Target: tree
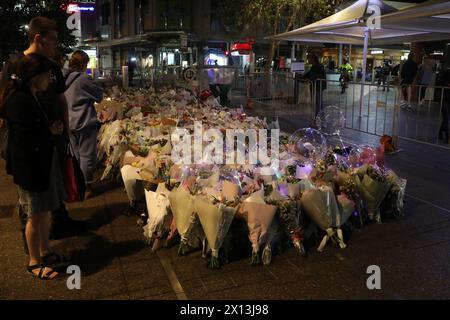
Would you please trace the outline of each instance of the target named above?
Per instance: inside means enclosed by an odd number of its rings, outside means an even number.
[[[28,40],[26,32],[26,26],[33,17],[40,16],[44,16],[52,19],[58,24],[58,35],[60,45],[63,51],[70,52],[70,47],[76,45],[76,38],[71,33],[66,26],[66,21],[68,16],[65,9],[71,1],[67,0],[36,1],[24,0],[20,1],[14,0],[2,0],[0,3],[0,21],[2,21],[0,44],[0,61],[6,61],[10,54],[24,50],[28,45]]]
[[[227,1],[222,1],[218,8],[221,14],[224,29],[235,35],[240,32],[242,36],[254,35],[257,34],[257,37],[269,36],[292,30],[294,28],[298,28],[321,19],[334,13],[337,6],[341,4],[344,0],[231,0]],[[267,57],[268,61],[272,61],[279,45],[280,41],[271,40]],[[270,67],[270,63],[266,64],[266,72]]]

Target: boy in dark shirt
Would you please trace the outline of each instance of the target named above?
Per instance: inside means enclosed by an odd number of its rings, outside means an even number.
[[[400,106],[410,108],[409,101],[408,89],[413,83],[416,77],[418,71],[418,67],[417,63],[413,60],[414,54],[411,52],[408,56],[408,60],[404,64],[401,70],[401,83],[400,83],[403,96],[403,101],[401,101]]]

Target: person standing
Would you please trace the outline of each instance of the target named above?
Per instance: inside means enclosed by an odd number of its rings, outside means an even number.
[[[50,211],[58,210],[65,197],[64,186],[54,137],[62,134],[64,129],[62,123],[52,122],[46,110],[40,101],[38,93],[45,92],[50,86],[53,63],[43,56],[35,53],[31,53],[23,56],[16,62],[16,66],[8,81],[5,82],[0,95],[0,111],[8,126],[8,137],[5,156],[7,173],[13,176],[13,180],[18,189],[20,209],[26,217],[25,236],[29,253],[29,262],[27,270],[32,276],[46,280],[54,279],[58,274],[54,269],[56,264],[63,262],[63,258],[50,249],[49,241],[50,223]]]
[[[420,93],[419,97],[420,101],[420,105],[423,105],[425,101],[425,97],[427,88],[428,87],[432,84],[433,72],[433,71],[430,60],[424,57],[422,64],[419,66],[418,71],[418,82],[420,86]]]
[[[341,94],[345,93],[345,89],[346,89],[350,80],[351,74],[353,70],[353,68],[346,58],[345,60],[344,58],[343,63],[340,67],[339,70],[341,74],[339,80],[341,83]]]
[[[416,77],[418,69],[417,63],[413,59],[414,55],[413,52],[409,53],[407,61],[403,65],[401,69],[400,76],[401,78],[400,83],[402,95],[402,99],[403,99],[400,103],[400,107],[405,108],[411,108],[409,101],[409,94],[408,92]]]
[[[103,98],[103,89],[92,80],[86,73],[87,68],[90,58],[84,51],[79,50],[74,52],[69,61],[69,69],[64,71],[67,89],[65,95],[68,104],[69,112],[69,138],[75,154],[78,160],[86,182],[86,190],[85,199],[89,198],[93,196],[92,184],[94,179],[94,172],[96,168],[97,147],[98,125],[97,114],[94,106],[94,102],[100,102]]]
[[[64,128],[64,133],[56,137],[56,145],[58,153],[58,157],[61,164],[65,160],[69,138],[68,137],[68,111],[67,104],[64,93],[66,89],[63,75],[59,66],[53,62],[51,73],[51,81],[47,89],[42,92],[38,92],[38,97],[39,101],[48,114],[49,121],[58,125],[63,124]],[[45,17],[35,17],[29,22],[27,31],[29,40],[29,47],[23,52],[12,58],[5,64],[2,75],[2,88],[7,84],[17,65],[17,61],[24,56],[30,54],[39,54],[51,60],[56,56],[58,48],[58,39],[57,26],[55,22]],[[52,212],[52,227],[51,238],[60,238],[64,236],[68,233],[77,233],[85,230],[86,226],[84,222],[74,220],[70,218],[63,202],[62,201],[60,207]],[[24,235],[27,217],[19,206],[19,216],[21,223],[23,234]],[[23,248],[27,251],[26,242]]]
[[[442,140],[449,144],[450,137],[449,132],[450,108],[450,69],[446,69],[448,70],[443,71],[442,75],[438,78],[438,85],[444,87],[442,106],[441,112],[442,114],[442,121],[441,125],[439,129],[439,134],[438,136],[439,140]]]
[[[303,79],[307,79],[307,80],[311,81],[311,92],[315,92],[315,115],[317,116],[320,111],[321,111],[322,107],[322,91],[327,88],[326,75],[325,68],[320,62],[318,56],[314,54],[308,54],[308,63],[312,64],[308,72],[303,75]]]
[[[381,82],[383,86],[383,91],[386,91],[386,86],[387,88],[387,92],[389,92],[389,85],[391,73],[391,66],[388,60],[385,61],[381,71]]]

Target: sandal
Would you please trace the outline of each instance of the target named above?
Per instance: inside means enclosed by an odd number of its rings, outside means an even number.
[[[27,272],[34,277],[38,278],[42,280],[52,280],[56,278],[58,274],[57,272],[43,264],[35,264],[37,265],[28,266],[27,268]],[[52,270],[51,271],[44,274],[44,272],[46,268],[50,270]],[[39,269],[39,273],[37,274],[32,271]]]
[[[52,252],[42,257],[43,264],[46,266],[56,267],[60,267],[67,266],[69,263],[68,259],[66,257],[56,254],[58,253]]]

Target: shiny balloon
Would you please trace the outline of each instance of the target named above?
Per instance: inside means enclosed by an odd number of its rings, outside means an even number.
[[[319,131],[315,129],[311,128],[304,128],[296,131],[289,137],[290,151],[293,156],[299,156],[301,157],[300,161],[304,163],[311,163],[315,161],[324,157],[327,151],[327,143],[325,138],[323,134]]]
[[[347,163],[350,167],[355,168],[365,164],[373,165],[377,165],[377,155],[376,151],[373,147],[365,145],[365,146],[356,147],[351,150],[347,158]]]
[[[327,106],[320,111],[316,118],[316,124],[319,130],[327,134],[339,134],[341,128],[343,128],[345,124],[345,118],[344,114],[339,107],[335,106]]]

